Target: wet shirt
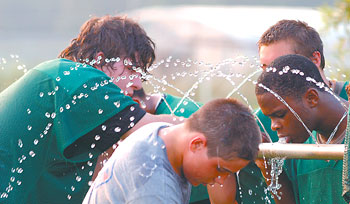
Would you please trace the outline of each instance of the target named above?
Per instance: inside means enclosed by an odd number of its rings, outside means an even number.
[[[57,59],[45,62],[32,69],[12,85],[0,93],[0,203],[81,203],[89,187],[88,183],[91,179],[97,158],[103,150],[93,147],[103,140],[99,135],[94,136],[93,143],[82,145],[75,142],[95,128],[107,129],[102,123],[131,105],[135,104],[130,97],[125,96],[106,74],[92,67],[64,59]]]
[[[186,98],[182,100],[182,98],[168,94],[164,94],[164,98],[159,105],[156,110],[156,114],[171,114],[171,112],[174,112],[175,117],[176,116],[188,118],[189,117],[195,112],[197,111],[202,104],[200,103],[195,104],[195,103]],[[197,185],[199,186],[192,186],[191,194],[190,203],[209,199],[209,197],[206,186],[202,185]]]
[[[183,177],[180,177],[173,169],[168,159],[165,145],[163,141],[158,135],[159,130],[170,125],[166,123],[152,123],[144,126],[132,134],[122,142],[120,144],[111,157],[101,170],[86,196],[83,203],[88,204],[110,203],[121,204],[127,203],[129,204],[150,203],[154,204],[161,203],[184,204],[189,202],[191,187],[190,183]]]
[[[295,195],[296,202],[299,204],[316,204],[323,203],[346,204],[342,196],[342,176],[343,160],[311,160],[293,159],[285,160],[284,169],[292,183],[293,190]],[[309,138],[304,144],[314,144],[313,139]]]

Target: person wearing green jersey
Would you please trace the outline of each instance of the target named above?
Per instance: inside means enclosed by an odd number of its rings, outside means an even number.
[[[116,16],[92,17],[82,26],[79,35],[71,41],[70,45],[61,52],[58,59],[45,62],[33,68],[21,78],[0,93],[0,122],[1,126],[0,137],[0,203],[81,203],[91,183],[94,172],[98,170],[97,160],[104,151],[113,147],[121,137],[125,137],[143,125],[151,122],[160,121],[174,123],[181,122],[168,115],[157,116],[146,113],[130,96],[141,87],[142,79],[140,72],[145,72],[148,67],[152,65],[155,58],[153,42],[136,22],[126,17]]]
[[[348,102],[335,96],[334,94],[323,80],[316,65],[309,59],[300,55],[287,55],[279,57],[273,61],[269,68],[265,69],[257,81],[256,92],[258,103],[263,113],[269,117],[272,121],[271,126],[272,130],[277,131],[279,138],[285,138],[287,143],[326,144],[340,144],[344,142],[345,132],[347,126]],[[278,191],[281,196],[281,200],[275,199],[275,203],[298,203],[302,204],[319,203],[345,203],[342,196],[342,160],[336,161],[291,159],[286,161],[284,165],[285,170],[279,177],[279,182],[282,186]],[[290,108],[271,93],[268,89],[279,95],[290,107]],[[293,109],[305,126],[299,121],[290,109]],[[314,137],[310,137],[311,131],[314,131]],[[265,178],[269,179],[269,174],[265,174]],[[265,167],[261,167],[263,172]]]
[[[281,20],[270,27],[263,33],[258,42],[259,54],[261,64],[263,69],[264,69],[277,57],[289,54],[299,54],[308,58],[315,63],[322,78],[327,85],[333,89],[334,93],[342,98],[347,100],[345,88],[350,82],[341,82],[328,80],[324,74],[325,60],[323,52],[323,43],[317,31],[306,23],[304,22],[293,20]],[[274,201],[268,192],[265,190],[266,186],[265,180],[259,169],[253,162],[239,172],[238,177],[240,190],[237,189],[236,200],[240,203],[250,203],[263,204],[269,201],[274,204]],[[278,142],[278,137],[276,131],[271,130],[271,121],[259,108],[256,112],[257,122],[262,132],[266,133],[271,138],[272,142]]]

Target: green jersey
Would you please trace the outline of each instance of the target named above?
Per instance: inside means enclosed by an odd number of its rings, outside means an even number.
[[[170,114],[173,112],[174,115],[187,118],[191,116],[193,113],[197,111],[202,104],[196,104],[191,101],[187,99],[184,99],[181,103],[181,98],[167,94],[164,95],[165,100],[163,99],[157,108],[155,114]],[[191,195],[190,202],[191,203],[207,199],[209,198],[208,194],[207,189],[205,186],[201,185],[197,186],[193,186],[191,191]]]
[[[269,192],[265,191],[266,185],[265,180],[262,175],[260,170],[254,163],[250,163],[247,167],[243,168],[240,172],[238,176],[240,190],[239,194],[237,194],[236,198],[239,203],[249,203],[264,204],[268,199],[273,204],[275,203]],[[277,142],[278,140],[277,132],[271,130],[271,122],[270,118],[266,116],[262,113],[260,109],[256,113],[257,118],[258,116],[257,122],[260,127],[260,130],[268,134],[273,142]],[[336,94],[343,98],[347,101],[347,96],[345,88],[350,82],[345,82],[341,88]],[[341,182],[341,179],[338,181]]]
[[[104,122],[131,104],[135,104],[130,97],[125,96],[106,74],[90,66],[63,59],[57,59],[40,64],[32,69],[12,85],[0,93],[0,122],[1,126],[0,147],[0,203],[81,203],[89,187],[88,183],[91,179],[97,158],[101,152],[98,148],[94,148],[94,144],[84,144],[76,143],[82,136],[99,126],[104,129]],[[97,134],[95,143],[100,142]]]
[[[296,203],[301,204],[316,204],[323,203],[346,204],[342,196],[342,176],[343,160],[310,160],[294,159],[290,159],[285,161],[284,168],[292,184],[293,189],[295,196]],[[314,140],[310,137],[304,144],[314,144]]]

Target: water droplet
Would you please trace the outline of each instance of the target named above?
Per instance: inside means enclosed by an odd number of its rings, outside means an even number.
[[[130,127],[134,127],[135,124],[132,122],[130,123]]]
[[[100,108],[98,111],[98,114],[102,114],[103,112],[102,108],[101,110]]]
[[[119,127],[117,127],[113,130],[116,132],[120,132],[121,130],[121,128]]]
[[[0,197],[1,198],[7,198],[8,196],[8,194],[4,192],[3,192]]]
[[[63,74],[66,75],[70,75],[70,71],[64,71]]]
[[[104,125],[101,126],[101,127],[104,132],[106,130],[106,126]]]
[[[68,201],[69,200],[71,199],[71,195],[68,194],[67,197]]]
[[[21,149],[23,147],[23,143],[21,139],[19,139],[18,141],[18,145]]]
[[[249,195],[252,195],[252,190],[250,188],[248,191]]]
[[[39,97],[43,97],[44,95],[43,91],[42,93],[41,91],[39,94]]]
[[[29,114],[31,114],[31,111],[28,107],[27,112]]]
[[[87,154],[89,155],[89,158],[93,158],[93,154],[91,153]]]
[[[100,140],[101,137],[98,135],[96,135],[95,138],[96,141]]]
[[[114,102],[114,104],[118,109],[120,106],[120,101],[116,101],[118,102]]]
[[[94,164],[90,161],[88,161],[87,164],[88,166],[92,166]]]
[[[51,118],[54,119],[56,117],[56,113],[54,112],[51,114]]]
[[[30,151],[29,154],[32,158],[33,157],[36,155],[34,151]]]
[[[15,181],[15,177],[12,176],[10,179],[10,182],[14,182]]]
[[[105,95],[104,99],[107,100],[109,99],[109,96],[107,95]]]
[[[76,181],[79,182],[81,181],[81,177],[80,176],[76,176]]]
[[[164,145],[162,145],[161,148],[164,149],[167,147]]]
[[[184,111],[184,108],[181,108],[180,111],[182,113],[184,113],[185,109]]]
[[[62,107],[60,107],[60,112],[63,112],[64,108]]]
[[[70,109],[70,105],[68,104],[66,104],[66,109]]]
[[[133,107],[132,105],[130,108],[130,111],[134,111],[135,109],[134,105]]]
[[[134,121],[135,117],[133,115],[131,118],[130,116],[130,121]]]
[[[27,128],[29,131],[32,129],[32,126],[28,125]]]
[[[94,148],[95,148],[96,145],[93,143],[91,145],[92,150]]]
[[[89,171],[89,176],[92,176],[93,175],[93,171]]]
[[[87,88],[87,85],[85,84],[83,84],[83,88]]]
[[[57,76],[56,81],[60,81],[61,79],[62,78],[58,77]]]
[[[35,144],[33,145],[37,145],[39,141],[37,140],[39,139],[35,139],[33,143]]]
[[[183,105],[187,105],[188,103],[188,101],[183,101]]]
[[[17,173],[21,174],[23,171],[23,169],[21,168],[16,168]]]
[[[47,118],[50,118],[50,113],[46,112],[45,115]]]
[[[157,155],[151,154],[151,160],[155,160],[156,156]]]
[[[22,182],[18,180],[17,181],[17,185],[21,185]]]
[[[75,191],[75,187],[73,186],[71,186],[71,191]]]

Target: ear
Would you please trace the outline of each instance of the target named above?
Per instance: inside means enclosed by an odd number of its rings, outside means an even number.
[[[303,97],[303,101],[305,101],[308,107],[312,108],[317,107],[317,106],[319,103],[319,95],[318,91],[314,88],[309,88],[305,93]]]
[[[94,60],[96,60],[97,63],[95,64],[97,65],[93,66],[101,71],[102,71],[101,61],[102,63],[105,59],[105,56],[103,52],[99,51],[101,52],[99,52],[95,55]]]
[[[203,149],[207,146],[207,140],[205,136],[201,133],[197,133],[198,132],[194,133],[190,133],[193,134],[190,140],[190,150],[191,152],[195,152]]]
[[[318,51],[314,51],[312,55],[312,57],[310,57],[310,59],[320,70],[321,60],[321,53]]]

